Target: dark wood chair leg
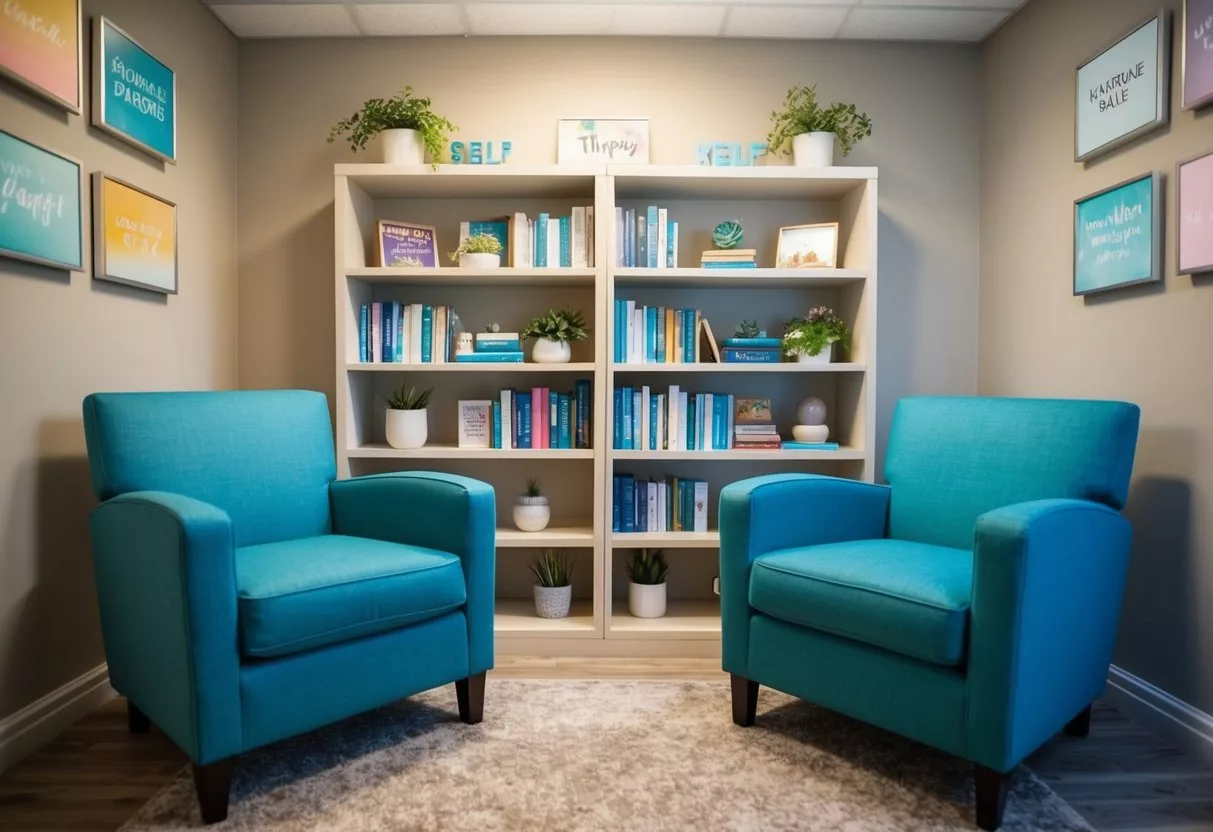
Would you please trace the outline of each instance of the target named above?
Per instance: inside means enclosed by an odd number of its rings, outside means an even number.
[[[455,682],[460,720],[467,724],[479,724],[483,718],[486,673],[483,672]]]
[[[737,674],[731,674],[731,691],[733,722],[740,726],[747,727],[755,725],[759,683]]]
[[[1003,773],[975,764],[976,818],[977,827],[990,832],[999,829],[1002,823],[1010,778],[1010,773]]]
[[[149,733],[151,726],[150,719],[128,699],[127,701],[128,721],[128,729],[131,734],[140,734]]]
[[[233,768],[234,758],[228,758],[206,765],[193,764],[193,776],[203,823],[208,825],[220,822],[226,819],[228,814],[229,792]]]
[[[1089,735],[1090,728],[1091,706],[1089,705],[1065,726],[1064,731],[1066,736],[1083,738]]]

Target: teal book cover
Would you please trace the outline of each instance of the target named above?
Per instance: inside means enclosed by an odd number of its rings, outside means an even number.
[[[572,267],[572,238],[571,216],[561,216],[559,220],[560,238],[559,242],[560,260],[559,266],[566,268]]]
[[[481,234],[488,234],[495,237],[499,242],[501,246],[500,256],[502,265],[510,264],[508,244],[509,240],[509,223],[505,219],[489,221],[472,221],[467,223],[469,237]]]

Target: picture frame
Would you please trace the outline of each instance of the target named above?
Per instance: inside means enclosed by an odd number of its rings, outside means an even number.
[[[1082,296],[1161,280],[1163,263],[1163,175],[1159,172],[1150,172],[1121,182],[1074,200],[1073,296]]]
[[[1075,75],[1075,162],[1086,162],[1170,122],[1170,14],[1163,9],[1141,22],[1078,66]]]
[[[147,50],[137,41],[105,16],[99,16],[93,21],[92,124],[98,128],[160,160],[175,165],[177,160],[176,97],[176,73]]]
[[[1177,273],[1190,275],[1213,273],[1213,150],[1181,161],[1176,166],[1175,179],[1176,183]]]
[[[1213,0],[1184,0],[1182,23],[1183,35],[1181,39],[1181,107],[1185,112],[1213,104]]]
[[[0,129],[0,256],[71,271],[83,270],[83,169],[79,161]]]
[[[93,217],[94,279],[118,283],[167,295],[178,295],[178,256],[177,207],[175,203],[118,178],[96,171],[93,175]]]
[[[0,74],[49,102],[73,114],[80,115],[83,105],[83,58],[84,40],[82,0],[41,0],[37,16],[45,21],[41,27],[26,26],[23,17],[33,17],[28,10],[20,9],[14,14],[0,14]]]
[[[648,118],[567,118],[558,120],[557,141],[557,164],[582,164],[599,163],[622,164],[648,164],[650,159],[650,123]]]
[[[778,233],[776,268],[790,269],[803,268],[836,268],[839,232],[839,222],[819,223],[781,227]]]
[[[427,268],[437,268],[439,264],[438,247],[435,227],[404,222],[382,220],[377,223],[376,248],[376,263],[377,267],[399,268],[404,267]]]

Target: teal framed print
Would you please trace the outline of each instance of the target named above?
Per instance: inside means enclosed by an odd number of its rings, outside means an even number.
[[[71,270],[83,269],[82,206],[83,172],[78,161],[33,144],[0,129],[0,256]]]
[[[1162,229],[1162,173],[1153,172],[1118,184],[1076,200],[1074,207],[1074,259],[1073,294],[1077,296],[1161,280],[1163,238]]]
[[[157,59],[105,16],[94,20],[93,36],[94,56],[93,124],[150,154],[169,163],[176,163],[176,81],[174,71]]]
[[[1165,9],[1147,19],[1078,67],[1076,73],[1075,160],[1082,163],[1168,123],[1170,115],[1170,15]]]

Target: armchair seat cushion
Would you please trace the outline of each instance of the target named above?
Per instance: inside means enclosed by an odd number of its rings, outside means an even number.
[[[466,604],[466,591],[460,559],[452,554],[425,548],[343,535],[327,535],[239,548],[234,552],[241,652],[250,659],[283,656],[391,630],[439,616]]]
[[[758,611],[787,622],[845,637],[939,665],[956,666],[963,663],[972,583],[973,554],[969,551],[906,541],[881,539],[827,544],[781,550],[761,556],[754,562],[749,590],[749,604]]]

